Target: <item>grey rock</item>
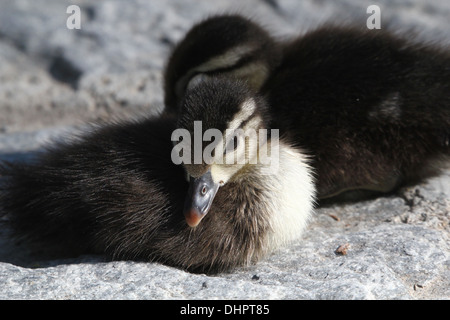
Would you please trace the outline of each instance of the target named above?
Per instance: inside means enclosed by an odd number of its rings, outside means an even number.
[[[64,259],[47,256],[46,248],[28,246],[14,240],[6,224],[0,223],[0,299],[450,299],[450,170],[440,176],[415,186],[403,189],[394,195],[357,203],[335,205],[318,209],[312,222],[300,240],[274,253],[258,263],[229,273],[212,276],[192,274],[156,263],[121,261],[108,262],[101,255]],[[259,20],[279,36],[300,34],[326,21],[365,23],[367,6],[372,4],[370,0],[316,1],[271,0],[227,1],[155,0],[103,1],[17,0],[0,2],[0,160],[26,160],[47,143],[70,136],[85,129],[85,122],[101,122],[160,112],[163,102],[161,71],[170,49],[193,23],[208,15],[225,11],[241,11]],[[382,25],[417,40],[433,41],[448,47],[450,3],[442,1],[380,0]],[[82,10],[82,30],[69,30],[65,27],[67,18],[66,7],[71,4],[79,4]],[[336,248],[348,245],[346,254],[336,254]]]

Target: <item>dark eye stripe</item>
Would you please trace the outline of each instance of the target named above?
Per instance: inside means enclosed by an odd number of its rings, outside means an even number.
[[[237,149],[239,141],[238,137],[235,135],[232,140],[230,139],[227,144],[224,151],[224,155],[227,151],[233,151]]]

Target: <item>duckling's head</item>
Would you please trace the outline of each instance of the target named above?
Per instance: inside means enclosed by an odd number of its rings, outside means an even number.
[[[240,79],[245,79],[254,90],[259,89],[267,78],[269,73],[276,64],[279,48],[268,32],[249,19],[238,15],[222,15],[211,17],[195,25],[175,47],[166,65],[164,75],[165,104],[168,111],[177,111],[177,107],[187,88],[212,76],[222,74]]]
[[[258,96],[241,81],[231,80],[224,77],[214,77],[188,90],[182,102],[178,124],[179,130],[184,130],[183,140],[178,144],[174,141],[176,154],[180,155],[190,183],[189,191],[185,203],[185,215],[187,222],[190,226],[196,226],[208,212],[219,188],[229,182],[244,179],[251,166],[258,164],[259,158],[258,150],[268,142],[267,131],[268,123],[267,107],[262,98]]]

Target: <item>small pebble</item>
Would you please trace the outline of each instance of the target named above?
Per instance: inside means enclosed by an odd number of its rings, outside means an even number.
[[[349,243],[345,243],[345,244],[339,246],[335,251],[336,254],[345,255],[347,254],[349,247],[350,246]]]

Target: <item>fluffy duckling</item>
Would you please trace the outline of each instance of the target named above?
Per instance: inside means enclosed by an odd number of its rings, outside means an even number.
[[[176,165],[178,155],[189,150],[176,148],[180,142],[174,138],[176,128],[195,134],[196,121],[202,121],[202,134],[213,128],[218,129],[221,134],[227,129],[258,129],[267,127],[265,103],[242,83],[223,79],[213,79],[204,85],[187,90],[178,126],[171,117],[144,119],[104,126],[71,142],[52,147],[29,164],[2,164],[0,171],[3,180],[0,203],[2,213],[7,215],[17,235],[57,245],[74,254],[93,252],[106,253],[115,259],[135,259],[160,262],[195,272],[218,272],[253,263],[271,251],[299,237],[311,214],[314,188],[306,158],[297,148],[292,148],[285,140],[276,141],[272,135],[257,146],[243,139],[218,140],[218,146],[227,154],[244,160],[236,163],[220,163],[221,152],[211,151],[212,159],[207,164],[203,159],[198,163]],[[261,147],[277,144],[279,148],[267,155],[269,159],[279,160],[277,170],[259,160]],[[205,152],[210,145],[201,140],[200,151]],[[186,154],[195,159],[195,148]],[[190,185],[186,180],[186,171],[190,178]]]
[[[319,197],[324,198],[359,190],[379,192],[389,192],[404,184],[412,183],[437,172],[448,160],[450,153],[450,52],[428,46],[409,43],[382,30],[358,30],[354,28],[343,28],[325,27],[294,40],[284,46],[282,62],[271,75],[262,90],[271,108],[272,126],[281,128],[299,145],[306,149],[314,156],[313,165],[316,173]]]
[[[435,174],[448,162],[450,133],[450,53],[429,45],[413,44],[399,38],[384,30],[371,30],[346,27],[326,26],[289,41],[276,41],[272,39],[267,53],[272,59],[257,60],[264,54],[259,52],[236,65],[231,59],[218,59],[237,48],[245,48],[261,40],[261,49],[270,37],[256,37],[250,40],[234,36],[235,27],[226,25],[228,16],[223,17],[212,17],[193,28],[198,32],[202,31],[200,39],[214,36],[219,33],[224,40],[216,49],[211,42],[205,52],[218,52],[203,59],[201,54],[196,55],[197,61],[193,64],[189,55],[194,52],[202,52],[204,45],[196,47],[197,33],[190,31],[174,52],[178,62],[183,61],[185,70],[197,70],[186,74],[197,74],[191,81],[196,84],[205,79],[201,69],[195,69],[199,65],[208,65],[207,76],[227,76],[232,80],[241,69],[248,70],[239,79],[259,78],[258,68],[262,69],[265,75],[261,86],[256,87],[268,103],[271,117],[270,128],[278,128],[294,142],[311,155],[317,178],[318,197],[322,199],[339,197],[348,198],[390,192],[401,186]],[[177,77],[172,71],[173,60],[169,60],[166,75],[172,82],[166,81],[166,94],[173,96],[170,89]],[[233,16],[234,21],[240,21],[243,30],[263,29],[245,17]],[[259,61],[255,68],[247,67],[246,61]],[[207,61],[222,61],[219,69]],[[191,45],[190,52],[179,50],[188,43]],[[221,29],[212,33],[211,24]],[[189,77],[178,77],[186,82]]]
[[[249,228],[255,232],[259,230],[268,230],[267,234],[261,233],[258,237],[265,248],[270,247],[277,243],[285,243],[299,236],[309,217],[315,192],[307,158],[299,148],[292,148],[290,142],[283,137],[279,137],[278,130],[267,132],[269,119],[265,102],[242,82],[219,77],[209,79],[187,92],[182,105],[178,127],[186,130],[191,138],[190,142],[195,142],[196,134],[201,133],[206,141],[212,140],[208,133],[212,130],[218,130],[222,139],[215,138],[214,144],[221,147],[213,150],[210,159],[204,159],[212,143],[200,142],[203,158],[196,163],[194,150],[183,164],[190,180],[190,186],[184,212],[189,224],[196,227],[204,217],[207,221],[218,218],[217,214],[205,214],[209,211],[222,210],[229,206],[226,215],[231,224],[238,223],[243,230]],[[202,125],[201,131],[194,126],[199,123]],[[258,135],[251,135],[252,131]]]
[[[278,64],[279,54],[279,47],[272,38],[267,31],[249,19],[238,15],[227,14],[211,17],[195,25],[177,45],[173,50],[165,68],[164,75],[165,104],[167,112],[178,112],[178,106],[187,88],[211,76],[221,74],[245,80],[252,89],[259,90],[273,69]]]

